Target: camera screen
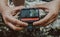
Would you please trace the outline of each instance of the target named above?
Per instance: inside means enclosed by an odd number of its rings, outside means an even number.
[[[25,21],[26,23],[26,21],[29,22],[38,21],[39,19],[39,9],[31,8],[27,9],[22,9],[20,12],[18,20],[19,18],[21,21]]]
[[[22,18],[30,18],[33,17],[31,18],[38,17],[39,17],[39,9],[30,8],[28,9],[22,9],[20,14],[18,15]]]

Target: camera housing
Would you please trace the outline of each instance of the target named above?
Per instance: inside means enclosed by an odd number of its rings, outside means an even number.
[[[35,26],[34,27],[33,22],[38,21],[43,18],[46,16],[44,15],[46,15],[44,10],[37,8],[24,8],[26,9],[22,9],[19,14],[18,17],[19,15],[18,19],[24,22],[27,22],[28,24],[27,28],[26,26],[25,28],[25,32],[29,33],[28,34],[24,33],[27,35],[31,36],[34,31],[34,34],[37,30],[39,33],[40,29],[40,26]]]
[[[39,16],[39,9],[37,8],[26,8],[21,10],[19,15],[17,16],[19,16],[18,19],[24,22],[34,22],[39,20],[40,19]]]

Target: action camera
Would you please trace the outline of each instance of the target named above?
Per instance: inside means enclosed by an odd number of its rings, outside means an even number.
[[[39,20],[39,9],[37,8],[25,8],[27,9],[23,9],[21,10],[19,15],[17,16],[19,16],[19,20],[23,21],[24,22],[34,22]]]
[[[41,18],[45,17],[46,14],[44,14],[44,11],[38,8],[26,8],[21,10],[19,16],[18,14],[19,17],[17,18],[21,21],[28,23],[28,26],[26,28],[26,32],[31,33],[32,31],[33,33],[35,29],[35,32],[37,28],[39,31],[40,27],[41,26],[33,26],[33,22],[35,22],[41,20]]]
[[[32,33],[34,33],[34,34],[38,34],[36,33],[36,30],[37,32],[40,32],[40,26],[35,26],[33,25],[33,22],[35,22],[41,20],[42,18],[45,17],[46,14],[45,14],[45,11],[42,10],[38,8],[25,8],[25,9],[20,10],[20,14],[18,16],[19,16],[18,18],[20,21],[27,22],[28,23],[28,26],[27,27],[26,26],[24,31],[23,34],[31,37],[34,36]],[[28,32],[26,33],[26,32]],[[29,33],[27,34],[27,33]]]

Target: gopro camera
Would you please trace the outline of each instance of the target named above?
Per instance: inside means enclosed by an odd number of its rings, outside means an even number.
[[[33,22],[38,21],[40,19],[39,16],[39,9],[37,8],[26,8],[21,10],[19,16],[18,14],[19,18],[18,19],[24,22],[27,22],[29,24],[27,28],[27,33],[28,31],[31,32],[34,30]]]
[[[31,22],[29,23],[37,21],[40,19],[39,16],[39,9],[37,8],[25,8],[27,9],[23,9],[19,12],[22,12],[17,16],[19,16],[19,20],[23,21],[24,22]]]
[[[23,9],[20,11],[20,14],[18,15],[19,17],[18,18],[20,20],[24,22],[27,22],[28,23],[28,26],[27,27],[25,27],[24,32],[23,34],[31,37],[35,35],[31,34],[34,33],[34,34],[37,34],[36,32],[40,32],[40,26],[33,26],[33,22],[37,21],[43,18],[43,17],[45,17],[46,14],[45,14],[45,11],[44,11],[38,8],[25,8],[25,9]],[[26,33],[26,32],[28,32]],[[28,33],[28,34],[27,34]],[[40,34],[40,33],[39,34]]]
[[[31,31],[30,32],[34,31],[34,29],[36,29],[36,27],[38,28],[37,29],[40,27],[36,26],[34,26],[33,27],[33,22],[37,21],[43,18],[43,16],[44,18],[46,14],[45,14],[43,10],[41,10],[38,8],[26,8],[21,10],[19,15],[17,16],[19,16],[18,19],[24,22],[27,22],[28,24],[27,31]]]

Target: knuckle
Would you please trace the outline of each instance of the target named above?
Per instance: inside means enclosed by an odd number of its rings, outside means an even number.
[[[18,24],[18,21],[16,20],[13,21],[15,22],[13,23]]]

